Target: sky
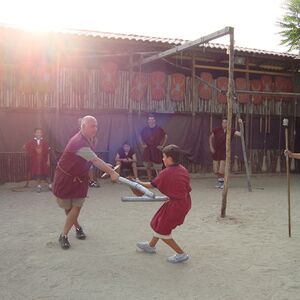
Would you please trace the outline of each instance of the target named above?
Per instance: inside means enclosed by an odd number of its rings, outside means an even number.
[[[135,34],[160,37],[180,38],[190,40],[194,40],[228,26],[235,27],[235,45],[245,47],[281,52],[286,52],[288,48],[280,45],[280,28],[276,24],[282,17],[284,13],[283,5],[285,0],[206,0],[146,0],[64,0],[0,0],[0,23],[15,25],[32,30],[80,29],[110,32]],[[214,42],[229,43],[228,36]]]

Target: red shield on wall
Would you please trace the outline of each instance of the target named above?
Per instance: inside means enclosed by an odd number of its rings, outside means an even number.
[[[236,90],[247,90],[247,82],[245,78],[240,77],[235,79]],[[237,101],[242,104],[244,104],[248,103],[249,99],[249,96],[247,94],[243,94],[239,93],[237,95]]]
[[[133,76],[131,84],[130,95],[131,99],[135,101],[140,101],[145,97],[147,90],[147,75],[143,73],[135,73]]]
[[[83,69],[73,69],[72,72],[71,78],[72,90],[77,94],[82,95],[86,94],[88,87],[89,82],[89,78],[87,70]]]
[[[105,92],[114,92],[116,88],[117,80],[117,74],[118,68],[117,64],[111,62],[107,62],[102,65],[100,72],[100,89]]]
[[[280,76],[276,76],[274,82],[274,90],[277,92],[293,92],[293,82],[291,78],[284,77]],[[291,100],[291,97],[282,96],[279,96],[275,97],[276,102],[277,101],[282,101],[280,100],[286,101]]]
[[[226,92],[222,93],[218,92],[217,95],[217,99],[220,104],[224,104],[227,103],[227,96],[228,82],[228,78],[226,77],[220,76],[222,77],[218,77],[216,82],[217,88],[224,90]]]
[[[262,75],[261,78],[262,86],[262,90],[266,92],[272,92],[273,90],[273,86],[272,77],[268,75]],[[273,97],[271,96],[265,96],[262,98],[269,100]]]
[[[36,86],[38,91],[42,93],[49,93],[53,91],[55,86],[55,66],[50,64],[51,63],[44,62],[40,62],[37,67],[35,77],[36,75]]]
[[[35,90],[36,79],[34,65],[33,61],[25,61],[18,67],[17,72],[17,85],[20,92],[27,94],[33,94]]]
[[[184,100],[185,92],[185,77],[183,74],[177,73],[175,73],[171,75],[171,92],[170,97],[171,95],[171,100],[176,101],[182,101]]]
[[[205,82],[209,83],[211,86],[213,83],[213,78],[211,73],[206,72],[202,72],[200,75],[200,79],[203,81],[200,81],[198,88],[198,91],[199,97],[205,100],[210,100],[212,97],[212,89],[209,85],[205,84]]]
[[[262,81],[258,79],[252,79],[254,80],[250,80],[250,89],[253,91],[262,91]],[[258,105],[262,103],[263,99],[261,95],[252,95],[252,103],[256,105]]]
[[[158,72],[152,72],[150,76],[151,82],[151,95],[153,100],[158,101],[165,99],[166,95],[166,74],[160,71],[156,71]]]

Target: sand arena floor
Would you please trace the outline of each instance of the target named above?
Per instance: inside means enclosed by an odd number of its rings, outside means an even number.
[[[57,240],[64,221],[63,211],[59,208],[50,192],[35,193],[31,187],[25,191],[12,192],[11,188],[22,184],[7,184],[0,186],[0,221],[1,235],[0,258],[0,299],[90,299],[196,299],[261,300],[265,299],[280,300],[300,299],[300,176],[292,176],[292,238],[288,238],[286,182],[285,176],[264,176],[253,178],[253,193],[247,192],[245,178],[231,178],[231,185],[228,196],[227,218],[219,219],[221,204],[221,191],[214,188],[215,181],[211,178],[204,179],[198,178],[192,180],[192,195],[193,207],[186,219],[185,224],[176,230],[173,236],[190,255],[190,260],[185,263],[175,265],[167,262],[165,258],[174,253],[160,241],[157,247],[157,254],[151,255],[135,252],[135,242],[151,238],[149,221],[161,203],[121,203],[120,195],[130,195],[130,190],[124,186],[102,181],[100,189],[90,189],[88,198],[82,211],[80,220],[88,236],[85,241],[76,240],[73,229],[70,235],[71,249],[66,251],[59,248]]]

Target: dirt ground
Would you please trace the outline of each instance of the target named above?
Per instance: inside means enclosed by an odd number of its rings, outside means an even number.
[[[59,248],[57,240],[64,221],[63,211],[59,208],[50,192],[35,193],[31,187],[25,191],[14,192],[10,189],[23,183],[0,185],[0,221],[1,235],[0,258],[0,299],[90,299],[213,299],[227,300],[300,299],[300,194],[299,176],[292,176],[292,238],[288,238],[286,176],[262,176],[253,178],[253,192],[249,193],[246,188],[245,178],[231,178],[231,185],[228,196],[227,218],[223,219],[218,218],[221,205],[221,191],[214,188],[214,178],[196,178],[192,180],[192,196],[193,206],[184,224],[174,232],[174,237],[190,256],[190,260],[181,264],[170,264],[165,260],[173,252],[161,242],[157,245],[157,253],[153,255],[136,252],[135,245],[137,241],[147,240],[151,237],[149,221],[161,203],[122,203],[120,199],[121,195],[130,195],[130,190],[124,186],[103,180],[99,189],[90,189],[88,198],[82,211],[80,220],[88,236],[85,241],[76,240],[73,230],[70,235],[71,249],[65,251]]]

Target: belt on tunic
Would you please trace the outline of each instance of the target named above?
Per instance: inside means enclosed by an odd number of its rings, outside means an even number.
[[[73,177],[73,182],[77,182],[81,183],[84,181],[79,178],[81,177],[75,176],[74,176],[64,170],[63,169],[59,164],[57,165],[60,170],[66,175],[72,177]]]

